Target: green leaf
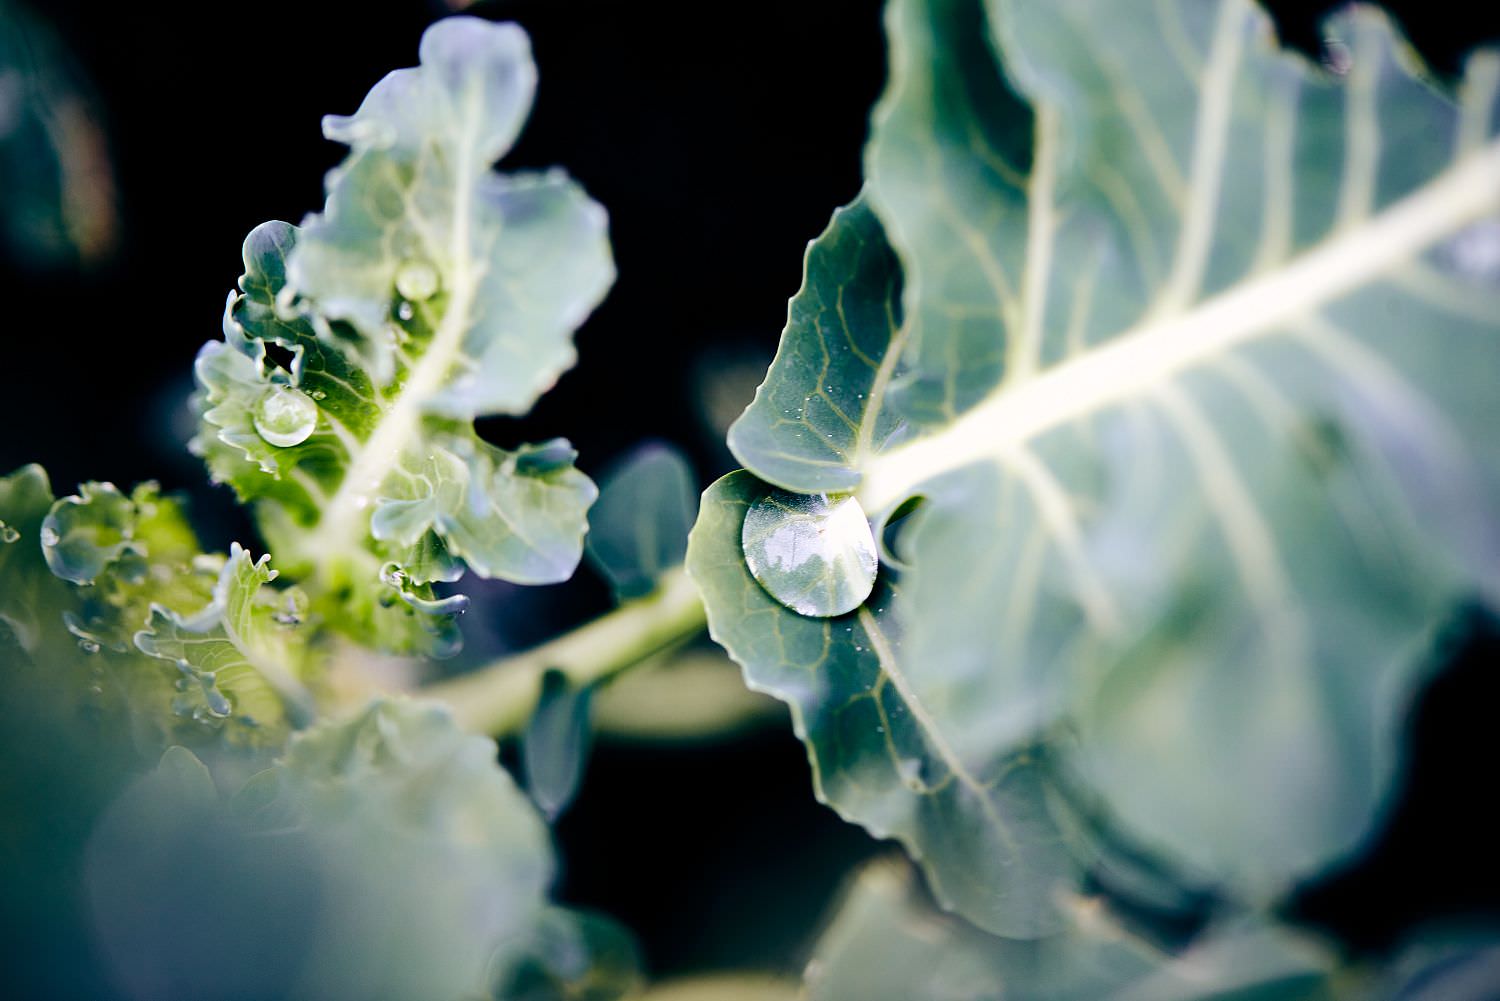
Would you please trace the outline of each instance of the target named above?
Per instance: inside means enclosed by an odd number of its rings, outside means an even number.
[[[641,597],[653,589],[662,573],[682,564],[696,505],[695,476],[683,455],[670,445],[651,443],[635,450],[606,473],[598,501],[590,511],[586,552],[594,566],[607,578],[619,600]]]
[[[1122,3],[982,4],[977,0],[894,0],[887,11],[893,69],[867,148],[868,200],[888,232],[904,270],[902,332],[865,355],[893,373],[889,391],[853,423],[892,429],[884,447],[846,455],[838,472],[892,544],[901,579],[894,605],[898,668],[944,744],[972,769],[1040,741],[1128,839],[1185,873],[1262,904],[1359,846],[1380,813],[1394,766],[1398,724],[1429,663],[1431,639],[1464,600],[1500,598],[1500,450],[1492,433],[1500,308],[1500,143],[1496,139],[1500,55],[1475,54],[1455,106],[1431,86],[1380,14],[1360,8],[1329,22],[1353,58],[1342,81],[1277,48],[1268,18],[1244,0],[1170,0],[1143,11]],[[813,406],[820,333],[793,312],[777,362],[737,432],[739,442],[772,440],[776,410]],[[827,489],[828,470],[746,447],[740,456],[759,477],[806,494]],[[823,678],[828,655],[815,646],[770,658]],[[837,270],[811,253],[808,284],[837,300]],[[772,644],[776,618],[764,616],[740,646]],[[995,910],[959,905],[973,921],[998,929]],[[994,899],[1006,882],[978,880]]]
[[[383,648],[444,654],[457,650],[453,617],[463,602],[438,598],[430,584],[456,581],[465,570],[521,583],[553,583],[569,578],[578,563],[594,486],[571,466],[573,451],[561,440],[507,451],[480,440],[472,424],[480,416],[524,413],[575,359],[570,337],[614,279],[604,212],[560,172],[504,177],[490,168],[509,147],[531,103],[536,73],[521,29],[458,16],[433,24],[423,37],[420,66],[391,73],[374,88],[353,117],[326,119],[325,132],[352,147],[344,164],[329,175],[327,208],[297,228],[273,221],[254,230],[244,245],[246,271],[226,310],[224,342],[207,344],[198,358],[200,432],[192,444],[218,480],[255,504],[260,525],[282,571],[307,580],[316,614],[355,639]]]
[[[825,232],[807,246],[802,287],[790,302],[787,324],[777,356],[750,406],[729,428],[728,443],[738,461],[771,483],[800,492],[847,492],[859,483],[859,469],[870,456],[886,448],[904,429],[902,420],[883,403],[901,361],[901,268],[863,194],[849,206],[836,211]]]
[[[100,825],[90,846],[86,877],[103,954],[134,996],[162,996],[161,984],[172,984],[174,996],[212,996],[227,982],[248,995],[299,998],[450,998],[486,996],[494,962],[536,941],[539,923],[556,920],[544,894],[554,866],[545,826],[495,760],[494,742],[460,732],[446,710],[406,701],[380,701],[346,721],[320,723],[294,740],[282,761],[251,779],[225,802],[206,771],[182,748],[169,751],[160,769],[123,796]]]
[[[0,518],[17,528],[17,540],[0,548],[0,616],[16,646],[14,682],[75,718],[81,743],[108,746],[114,732],[95,732],[99,725],[125,727],[136,750],[153,758],[171,743],[257,754],[285,742],[289,709],[294,722],[307,715],[307,694],[298,678],[304,669],[306,637],[296,627],[306,613],[301,592],[260,589],[275,574],[234,545],[230,559],[202,553],[177,499],[161,495],[155,483],[140,484],[127,496],[110,484],[84,483],[80,494],[54,500],[44,471],[30,465],[0,481]]]
[[[286,603],[262,587],[277,578],[267,555],[253,562],[248,552],[235,543],[214,587],[212,602],[188,616],[153,603],[145,627],[134,635],[135,646],[146,655],[172,662],[182,673],[177,711],[201,718],[232,719],[239,727],[275,731],[289,723],[305,723],[312,713],[311,699],[298,677],[303,637],[294,630],[300,620],[286,611]]]
[[[687,566],[707,609],[710,633],[744,668],[747,685],[788,702],[796,734],[807,744],[818,798],[878,837],[894,837],[923,862],[942,902],[1008,934],[1034,934],[1057,927],[1055,887],[1079,872],[1052,809],[1047,755],[1018,747],[985,757],[948,741],[943,719],[914,695],[898,626],[891,612],[899,591],[884,577],[863,607],[835,618],[806,618],[779,604],[749,573],[739,541],[747,511],[772,488],[742,471],[719,479],[705,494],[689,544]]]
[[[637,945],[627,930],[602,915],[553,907],[540,915],[529,940],[524,940],[498,964],[490,995],[497,1001],[606,1001],[635,995],[642,985],[641,959]]]
[[[1241,922],[1206,929],[1175,957],[1125,931],[1099,900],[1075,899],[1068,904],[1066,928],[1050,938],[1027,942],[997,938],[931,908],[904,869],[888,862],[876,862],[861,870],[820,939],[805,975],[809,1001],[865,1001],[869,999],[942,998],[956,1001],[1091,1001],[1098,998],[1167,1001],[1325,999],[1336,997],[1333,959],[1314,943],[1288,932]]]
[[[575,687],[563,671],[550,670],[542,674],[537,704],[522,736],[521,748],[527,789],[533,801],[550,822],[555,822],[576,794],[591,747],[592,739],[591,706],[594,691],[592,686]]]

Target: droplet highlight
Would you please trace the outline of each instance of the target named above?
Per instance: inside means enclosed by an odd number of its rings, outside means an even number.
[[[879,564],[872,529],[858,501],[853,496],[806,495],[772,489],[752,504],[746,514],[742,530],[742,546],[746,562],[754,578],[776,600],[799,614],[814,617],[832,617],[856,610],[872,592]]]
[[[308,439],[316,428],[319,412],[316,403],[306,394],[293,387],[278,385],[269,389],[257,404],[254,413],[254,426],[258,434],[271,445],[284,448],[300,444]]]
[[[435,295],[439,289],[440,279],[437,270],[430,262],[423,260],[409,260],[401,264],[396,273],[395,284],[397,292],[405,299],[411,301],[425,301]]]
[[[12,544],[18,541],[22,535],[15,527],[0,520],[0,544]]]

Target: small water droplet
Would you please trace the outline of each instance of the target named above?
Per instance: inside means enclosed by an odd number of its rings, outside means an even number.
[[[879,566],[873,535],[862,508],[854,497],[796,494],[773,488],[752,504],[745,517],[741,540],[746,562],[753,576],[776,600],[802,615],[828,618],[857,609],[871,593]]]
[[[254,414],[254,426],[263,439],[274,446],[286,448],[300,444],[308,439],[316,428],[319,412],[316,404],[308,395],[293,387],[277,385],[268,390],[257,403]]]
[[[404,322],[409,321],[415,316],[415,309],[410,301],[403,300],[399,304],[396,311],[398,318]]]
[[[398,564],[391,562],[384,565],[381,569],[379,575],[382,582],[391,587],[400,589],[407,583],[407,574]]]
[[[99,643],[91,639],[86,638],[79,638],[77,642],[78,648],[85,654],[90,655],[98,653],[101,648]]]
[[[14,527],[0,520],[0,543],[9,544],[17,542],[21,538],[21,533]]]
[[[418,259],[412,259],[402,263],[398,269],[395,278],[395,285],[399,294],[407,300],[422,301],[429,299],[438,291],[440,280],[437,270],[429,261]]]

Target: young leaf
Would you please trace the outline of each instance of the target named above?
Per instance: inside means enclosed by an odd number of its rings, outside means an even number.
[[[352,147],[346,162],[329,176],[327,207],[297,228],[267,222],[245,241],[245,274],[226,311],[224,343],[206,345],[197,364],[203,427],[194,444],[218,479],[252,501],[279,566],[310,581],[315,607],[331,625],[375,646],[443,653],[456,649],[452,601],[434,602],[431,583],[456,581],[466,566],[479,574],[524,583],[552,583],[569,577],[579,561],[594,486],[572,467],[573,451],[562,440],[505,452],[479,439],[472,424],[479,416],[523,413],[575,358],[569,338],[614,279],[604,212],[560,172],[503,177],[489,168],[513,141],[532,99],[536,71],[520,28],[456,16],[436,23],[423,36],[420,67],[393,72],[374,88],[353,117],[326,119],[324,132]]]
[[[145,627],[134,635],[135,646],[147,655],[174,663],[183,674],[183,692],[178,711],[222,719],[233,715],[242,726],[275,728],[291,721],[304,724],[312,714],[310,699],[294,668],[300,652],[288,636],[288,627],[298,623],[287,620],[282,604],[261,589],[277,576],[266,555],[255,561],[235,543],[214,587],[212,602],[188,616],[153,603]]]
[[[1500,312],[1500,141],[1496,141],[1500,54],[1475,54],[1455,106],[1429,86],[1380,15],[1360,8],[1329,23],[1353,59],[1342,81],[1275,47],[1269,20],[1245,0],[1172,0],[1146,10],[1103,2],[983,5],[977,0],[895,0],[887,10],[893,69],[867,148],[868,198],[902,260],[905,325],[866,369],[893,372],[885,397],[844,412],[852,427],[892,428],[884,446],[832,457],[833,466],[784,461],[772,411],[819,406],[809,372],[826,336],[793,313],[776,363],[736,435],[747,468],[782,487],[814,494],[836,475],[880,525],[921,498],[897,534],[899,669],[945,745],[972,769],[1027,746],[1064,721],[1077,740],[1056,748],[1128,834],[1171,861],[1261,902],[1355,847],[1370,827],[1390,781],[1397,721],[1426,664],[1431,635],[1469,594],[1500,599],[1500,461],[1491,424]],[[845,699],[859,692],[830,678],[820,649],[768,648],[767,663],[787,662]],[[704,584],[711,620],[733,614],[727,591]],[[773,645],[782,615],[739,627]],[[992,908],[959,906],[989,928],[1014,927]],[[838,272],[809,256],[809,285]],[[714,512],[718,531],[738,533],[732,517]]]
[[[660,575],[683,562],[688,532],[692,524],[697,492],[692,471],[683,455],[670,445],[651,443],[634,451],[606,474],[598,501],[590,511],[586,551],[591,561],[611,584],[618,599],[623,600],[643,596],[654,588]]]
[[[296,592],[257,593],[245,576],[270,573],[235,547],[233,559],[203,555],[178,503],[147,482],[127,495],[108,483],[86,483],[77,495],[54,500],[44,471],[32,465],[0,480],[0,519],[16,529],[16,539],[0,547],[0,617],[15,645],[15,669],[51,689],[44,697],[68,707],[80,720],[105,720],[128,728],[136,749],[153,757],[173,741],[204,747],[226,744],[255,751],[282,744],[288,699],[295,706],[301,688],[291,672],[301,669],[303,638],[281,624],[270,642],[247,631],[260,625],[240,621],[235,635],[259,650],[259,658],[247,661],[218,626],[226,602],[256,622],[283,614]]]

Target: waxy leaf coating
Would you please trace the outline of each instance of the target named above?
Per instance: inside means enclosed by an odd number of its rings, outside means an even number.
[[[889,310],[852,217],[820,237],[767,382],[735,429],[736,455],[761,479],[803,494],[850,488],[891,544],[888,562],[901,573],[893,599],[873,599],[900,639],[891,656],[936,736],[962,762],[996,761],[1039,742],[1086,810],[1183,878],[1262,905],[1363,843],[1391,787],[1400,719],[1433,660],[1432,639],[1464,602],[1500,598],[1500,455],[1492,429],[1500,355],[1500,54],[1475,53],[1454,102],[1433,87],[1382,15],[1357,7],[1326,26],[1350,57],[1342,78],[1277,47],[1268,17],[1246,0],[1172,0],[1163,3],[894,0],[887,9],[891,80],[873,118],[864,198],[901,261],[901,327],[874,318]],[[789,619],[771,614],[723,625],[743,609],[726,562],[700,571],[711,619],[750,678],[814,677],[782,695],[834,706],[859,694],[818,645],[778,646]],[[1005,898],[1014,871],[975,877],[972,900],[943,899],[985,928],[1015,932],[1044,893]],[[911,835],[927,869],[985,865],[992,849],[953,843],[954,825]],[[825,373],[848,372],[858,393],[888,372],[884,394],[834,416]],[[866,826],[882,826],[869,799],[843,791],[828,798]],[[849,326],[808,320],[808,302],[839,303]],[[706,506],[697,531],[739,531],[731,518]],[[878,758],[880,722],[869,720],[859,738]],[[866,448],[815,446],[865,430]],[[798,439],[786,417],[815,414]],[[736,482],[734,503],[758,490]]]

